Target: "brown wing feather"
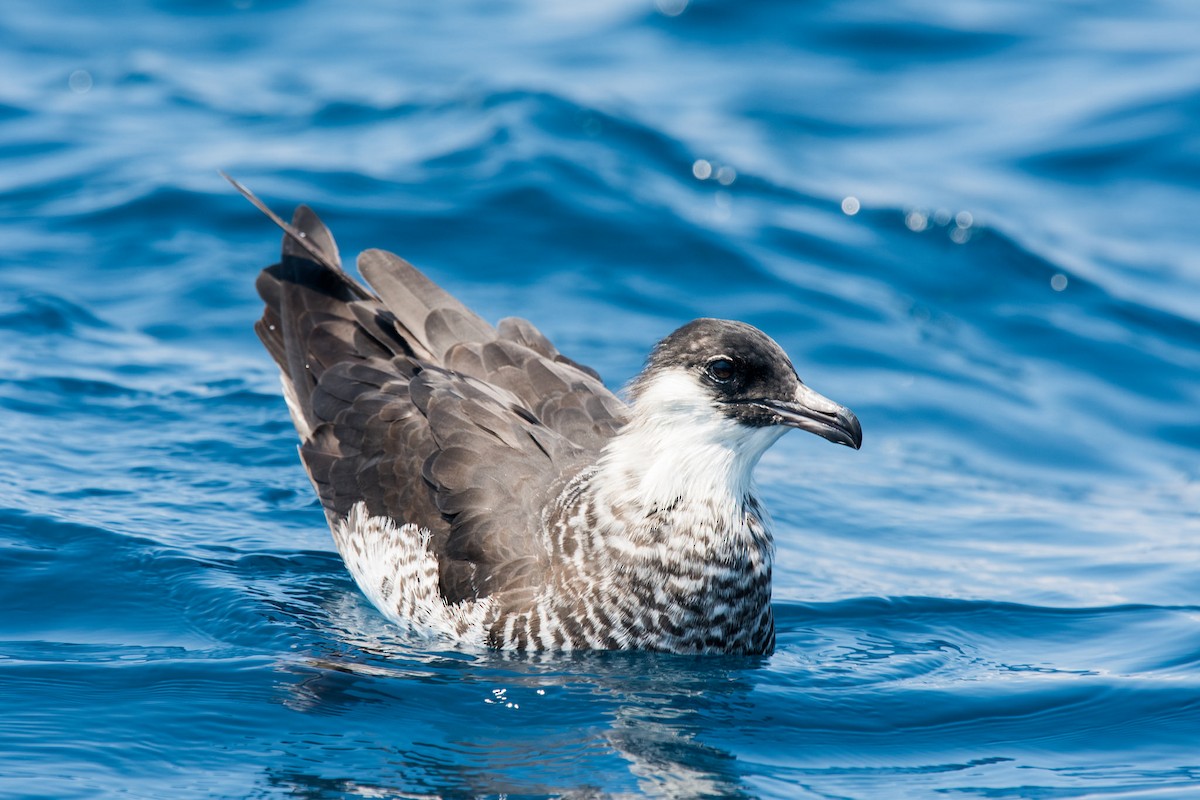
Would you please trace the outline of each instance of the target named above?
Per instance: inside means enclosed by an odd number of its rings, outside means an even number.
[[[417,523],[431,530],[430,548],[439,559],[442,592],[450,602],[529,585],[541,579],[547,554],[540,530],[541,511],[559,485],[592,459],[624,419],[626,409],[591,370],[566,358],[530,323],[512,318],[493,328],[402,259],[382,251],[366,251],[358,266],[379,296],[374,296],[342,271],[333,237],[312,211],[301,206],[288,227],[281,262],[263,271],[256,286],[267,307],[255,329],[281,370],[310,433],[301,446],[302,460],[333,525],[361,501],[371,515],[389,517],[398,524]]]

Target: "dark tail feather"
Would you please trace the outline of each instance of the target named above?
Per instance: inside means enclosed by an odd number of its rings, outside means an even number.
[[[227,175],[220,173],[252,203],[284,230],[281,262],[264,269],[257,278],[256,287],[266,306],[254,329],[290,385],[295,401],[293,412],[303,416],[310,430],[315,426],[311,403],[312,393],[324,368],[359,351],[351,336],[346,342],[328,334],[346,330],[348,322],[352,331],[358,328],[352,304],[367,299],[377,302],[371,293],[347,274],[341,267],[336,244],[328,229],[308,206],[298,207],[290,224],[283,221],[249,190]]]
[[[310,263],[336,275],[354,300],[382,301],[386,314],[373,310],[375,325],[364,325],[381,344],[393,348],[395,338],[404,339],[403,350],[438,363],[442,363],[451,347],[461,343],[480,343],[495,340],[496,332],[494,328],[409,263],[391,253],[379,250],[367,250],[358,258],[358,269],[376,295],[356,281],[342,268],[336,245],[328,230],[307,206],[298,207],[291,223],[285,222],[247,188],[224,172],[220,172],[237,190],[285,232],[282,265]],[[276,288],[260,280],[259,291],[270,309],[280,311],[282,304],[271,302]],[[270,271],[277,282],[285,277],[272,269]],[[263,337],[269,351],[276,355],[271,342]]]
[[[283,256],[309,257],[338,275],[358,292],[358,300],[372,296],[342,269],[336,245],[328,229],[307,206],[299,206],[291,223],[286,222],[276,214],[248,188],[223,171],[218,171],[234,188],[285,232],[283,247]]]

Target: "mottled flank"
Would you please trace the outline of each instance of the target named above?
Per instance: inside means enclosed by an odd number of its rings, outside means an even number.
[[[364,593],[390,620],[462,643],[512,649],[642,648],[692,653],[767,653],[776,640],[770,603],[773,540],[752,487],[752,471],[763,452],[788,428],[800,428],[857,449],[862,432],[853,413],[804,386],[779,345],[745,323],[701,318],[660,341],[630,388],[631,407],[607,389],[595,372],[565,357],[528,321],[508,318],[493,328],[402,259],[380,250],[366,251],[357,262],[373,293],[344,273],[331,234],[310,210],[301,206],[286,229],[281,262],[263,271],[257,287],[267,306],[256,330],[282,371],[284,396],[302,442],[301,457],[325,510],[340,553]]]
[[[335,542],[344,561],[367,598],[392,621],[418,631],[443,635],[466,643],[483,644],[483,622],[491,604],[489,599],[448,604],[438,589],[438,564],[429,549],[430,532],[413,524],[396,525],[390,518],[369,516],[364,503],[357,503],[346,518],[332,526]]]

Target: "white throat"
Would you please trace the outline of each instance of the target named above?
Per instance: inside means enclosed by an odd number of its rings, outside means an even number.
[[[710,504],[711,509],[736,517],[752,490],[752,471],[763,453],[788,429],[774,426],[751,429],[715,410],[713,400],[690,374],[681,369],[661,372],[640,388],[630,421],[604,448],[594,486],[613,500],[620,498],[642,503],[646,508],[666,508],[678,502]]]

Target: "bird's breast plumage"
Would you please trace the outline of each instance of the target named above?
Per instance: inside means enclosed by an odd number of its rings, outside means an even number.
[[[487,637],[493,645],[512,649],[637,648],[684,652],[770,652],[774,642],[770,597],[773,543],[756,500],[745,496],[734,516],[725,513],[726,503],[679,502],[662,508],[608,502],[596,485],[597,469],[589,469],[570,482],[544,516],[549,557],[547,582],[539,592],[526,598],[526,607],[497,598],[506,611],[497,610]]]

